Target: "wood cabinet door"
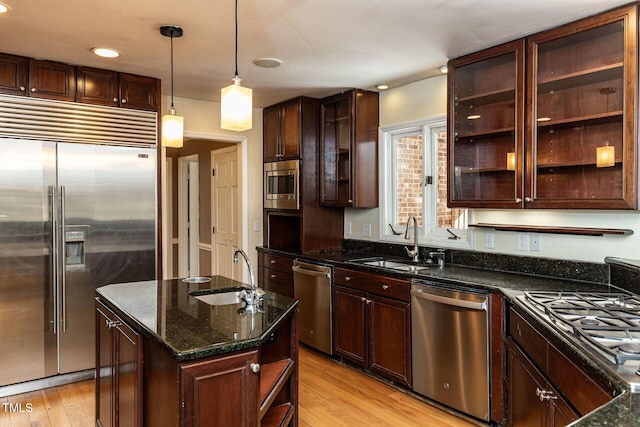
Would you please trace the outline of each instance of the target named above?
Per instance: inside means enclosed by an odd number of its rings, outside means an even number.
[[[276,105],[264,109],[263,114],[263,158],[265,162],[275,161],[280,160],[280,107]]]
[[[411,386],[411,355],[410,304],[381,297],[370,296],[367,300],[369,347],[369,369],[391,380],[407,386]]]
[[[300,157],[301,131],[300,127],[301,125],[301,111],[300,102],[296,101],[283,105],[281,112],[281,160],[296,159]]]
[[[102,105],[111,106],[119,106],[118,81],[118,72],[86,67],[77,67],[77,93],[76,98],[78,102]]]
[[[363,367],[367,366],[367,332],[366,303],[367,298],[366,293],[341,286],[334,286],[333,293],[333,332],[334,350],[335,354],[343,357]]]
[[[637,8],[635,4],[629,7],[617,9],[531,36],[527,40],[527,71],[529,114],[527,121],[527,182],[526,195],[527,207],[536,208],[636,209],[638,205],[637,174],[637,133],[638,53]]]
[[[546,382],[533,365],[513,342],[509,341],[507,349],[508,363],[508,425],[512,427],[541,427],[545,426],[546,415],[549,411],[548,404],[541,402],[536,394],[536,390],[543,389]]]
[[[258,351],[253,351],[210,360],[187,364],[180,367],[181,399],[184,405],[182,418],[184,427],[224,426],[229,427],[252,427],[258,425],[259,391],[260,375],[252,371],[252,365],[258,363]]]
[[[50,61],[29,59],[29,65],[28,88],[30,97],[52,99],[66,101],[75,101],[76,97],[76,66]]]
[[[154,78],[129,74],[119,73],[119,98],[121,107],[141,110],[158,111],[159,106],[158,93],[158,81]]]
[[[26,95],[27,77],[27,58],[18,56],[4,54],[0,54],[0,93],[3,93],[13,95]]]
[[[116,350],[116,379],[117,389],[115,406],[116,420],[116,425],[138,427],[142,426],[142,345],[140,341],[140,336],[125,324],[116,316],[116,325],[114,331],[114,338]]]
[[[115,407],[113,398],[115,390],[114,377],[115,367],[113,339],[112,330],[109,326],[111,324],[113,313],[98,301],[96,301],[96,409],[96,425],[101,425],[105,427],[110,427],[114,425],[115,421],[115,415],[114,411]]]

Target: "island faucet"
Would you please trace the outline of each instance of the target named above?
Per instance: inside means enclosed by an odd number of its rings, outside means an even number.
[[[233,263],[236,264],[238,263],[238,254],[242,255],[247,266],[249,272],[250,280],[250,285],[251,289],[248,293],[245,289],[245,294],[243,298],[246,301],[247,305],[252,305],[256,303],[264,296],[264,292],[262,290],[258,289],[255,281],[255,277],[251,267],[251,265],[247,255],[244,251],[240,249],[236,249],[234,253],[233,259]]]
[[[411,220],[413,220],[414,226],[414,243],[412,251],[408,247],[404,247],[407,253],[412,259],[415,262],[419,262],[418,232],[418,228],[417,221],[415,216],[410,216],[407,221],[406,225],[406,229],[404,238],[406,239],[410,238],[408,236],[410,224]]]

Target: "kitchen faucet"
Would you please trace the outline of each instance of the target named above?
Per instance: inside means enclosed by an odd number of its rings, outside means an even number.
[[[414,243],[412,251],[408,247],[404,247],[407,253],[412,259],[415,262],[419,262],[418,232],[418,228],[417,221],[415,216],[410,216],[407,221],[406,225],[406,229],[404,239],[408,239],[409,228],[411,220],[413,220],[414,226]]]
[[[251,289],[249,291],[245,290],[242,297],[249,306],[258,303],[264,296],[264,291],[258,288],[255,282],[255,277],[251,267],[251,265],[247,255],[244,251],[240,249],[236,249],[234,253],[233,259],[233,263],[236,264],[238,263],[238,254],[242,255],[247,266],[249,272],[250,278],[250,285]]]

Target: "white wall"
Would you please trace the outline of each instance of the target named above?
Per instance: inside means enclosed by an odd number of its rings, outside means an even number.
[[[547,234],[540,234],[540,251],[517,251],[515,232],[494,231],[494,249],[485,249],[485,229],[471,229],[473,250],[549,258],[602,262],[605,256],[640,259],[640,212],[614,211],[524,210],[488,210],[476,209],[471,211],[471,223],[491,223],[529,225],[541,225],[632,229],[635,233],[630,236],[613,236],[595,237]],[[446,114],[446,76],[440,76],[382,92],[380,98],[380,127]],[[351,222],[352,234],[345,233],[345,238],[372,240],[379,240],[379,226],[378,209],[345,209],[345,223]],[[371,238],[362,236],[362,224],[372,224],[372,234]]]
[[[244,187],[248,190],[244,196],[243,214],[248,226],[241,238],[240,246],[249,255],[254,272],[257,276],[257,257],[256,246],[262,246],[263,236],[261,225],[260,231],[254,231],[254,221],[262,221],[262,175],[263,165],[262,142],[262,110],[254,108],[252,118],[253,126],[251,130],[240,132],[224,130],[220,129],[220,103],[183,98],[174,98],[174,104],[177,114],[184,117],[185,134],[207,139],[215,139],[225,141],[236,141],[241,138],[246,138],[246,148],[243,152],[245,172],[241,171],[241,177],[247,181]],[[161,115],[167,113],[170,103],[170,99],[163,96],[163,104]],[[249,280],[244,267],[243,271],[246,283]]]

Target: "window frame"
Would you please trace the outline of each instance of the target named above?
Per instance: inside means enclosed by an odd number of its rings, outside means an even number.
[[[379,143],[379,180],[380,184],[379,193],[380,202],[379,215],[379,241],[397,242],[408,242],[404,237],[407,225],[403,224],[393,228],[401,235],[394,235],[388,225],[394,221],[397,213],[395,189],[395,166],[397,162],[396,152],[394,148],[394,137],[409,133],[422,133],[423,139],[423,176],[433,176],[434,167],[437,171],[437,149],[434,149],[433,130],[440,128],[447,130],[446,115],[440,115],[429,118],[385,126],[380,128]],[[423,197],[422,210],[423,224],[419,229],[418,240],[421,245],[440,248],[472,249],[472,233],[469,228],[451,230],[460,238],[451,240],[452,235],[445,229],[437,229],[437,178],[436,183],[428,186],[423,186]],[[471,223],[472,210],[468,210],[467,220]]]

